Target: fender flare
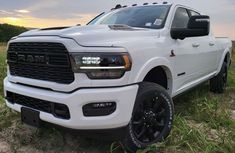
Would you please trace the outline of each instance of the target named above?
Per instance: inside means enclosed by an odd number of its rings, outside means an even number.
[[[154,68],[159,67],[159,66],[163,68],[165,71],[167,76],[168,82],[168,91],[171,95],[173,87],[173,81],[172,68],[170,63],[167,59],[159,57],[155,57],[157,58],[153,58],[148,61],[148,62],[143,65],[137,75],[136,74],[135,82],[142,82],[147,74]]]
[[[218,72],[219,73],[221,69],[225,58],[226,58],[227,54],[229,54],[229,59],[231,57],[231,53],[229,48],[226,48],[223,53],[221,60],[220,58],[219,66],[217,70],[216,76],[217,74],[218,76]],[[228,64],[229,64],[229,63],[228,62]]]

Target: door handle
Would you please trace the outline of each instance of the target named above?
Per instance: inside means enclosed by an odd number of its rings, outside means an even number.
[[[215,44],[211,42],[210,41],[209,46],[214,46]]]
[[[195,48],[199,47],[201,45],[197,43],[193,43],[192,46]]]

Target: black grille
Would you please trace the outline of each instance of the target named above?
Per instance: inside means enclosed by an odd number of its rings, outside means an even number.
[[[47,81],[58,82],[56,83],[68,84],[74,82],[74,74],[71,67],[69,56],[68,52],[64,45],[60,43],[46,43],[42,42],[38,43],[34,42],[19,42],[17,43],[10,43],[8,50],[8,57],[7,57],[11,75]]]
[[[7,91],[7,96],[6,98],[10,103],[17,104],[27,107],[44,112],[46,112],[52,114],[57,117],[65,119],[70,119],[70,115],[68,107],[66,105],[62,104],[55,103],[38,99],[29,97],[14,93]]]

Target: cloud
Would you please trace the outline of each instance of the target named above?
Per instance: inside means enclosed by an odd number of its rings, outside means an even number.
[[[7,15],[12,14],[14,13],[10,12],[4,10],[0,10],[0,15]]]
[[[15,10],[15,12],[26,14],[31,12],[28,10],[23,10],[25,9],[21,10]]]

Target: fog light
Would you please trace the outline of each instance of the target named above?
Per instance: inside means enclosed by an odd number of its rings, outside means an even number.
[[[54,104],[54,115],[60,118],[66,119],[70,119],[70,115],[69,110],[67,106],[62,104]]]
[[[98,103],[91,103],[83,106],[83,112],[84,116],[90,117],[93,116],[106,116],[112,114],[116,109],[116,103],[114,102],[102,102]]]

